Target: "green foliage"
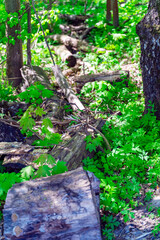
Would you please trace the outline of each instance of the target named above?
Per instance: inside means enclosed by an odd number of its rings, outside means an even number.
[[[153,234],[156,238],[156,236],[160,231],[160,223],[156,225],[152,231]]]
[[[8,82],[4,82],[0,81],[0,101],[4,101],[2,100],[8,101],[12,101],[16,100],[16,97],[14,95],[14,88],[13,90],[12,86],[9,85]]]
[[[8,190],[16,183],[21,182],[22,180],[22,179],[18,177],[20,176],[15,173],[0,173],[0,201],[5,200]]]
[[[117,226],[118,227],[120,224],[119,220],[118,222],[117,219],[112,216],[114,215],[105,216],[105,214],[102,218],[103,222],[105,222],[105,228],[103,230],[103,235],[105,235],[106,236],[108,240],[110,240],[114,239],[114,235],[113,232]]]
[[[107,121],[103,129],[103,133],[108,140],[112,148],[112,152],[107,151],[104,141],[98,134],[95,138],[87,137],[87,150],[96,152],[99,145],[103,150],[103,152],[98,152],[93,159],[88,158],[84,160],[85,169],[93,172],[101,180],[101,193],[100,200],[101,209],[107,214],[102,217],[105,226],[103,233],[107,239],[114,239],[113,231],[119,224],[115,217],[116,213],[122,213],[125,222],[134,216],[131,210],[139,205],[137,200],[140,196],[141,187],[143,184],[150,183],[151,187],[155,188],[160,175],[160,124],[154,116],[154,109],[152,105],[149,113],[143,116],[144,104],[142,93],[131,81],[126,81],[125,76],[123,81],[110,83],[103,81],[89,83],[84,86],[81,92],[88,102],[91,110],[95,112],[96,117],[107,117]],[[63,20],[59,19],[58,14],[81,14],[86,13],[94,16],[87,19],[88,26],[96,25],[88,38],[89,42],[94,46],[103,48],[111,51],[104,54],[103,51],[98,53],[92,51],[85,54],[78,53],[80,57],[83,57],[85,72],[93,73],[109,70],[120,69],[124,59],[133,62],[139,62],[140,50],[139,38],[136,34],[136,25],[143,17],[147,9],[148,0],[126,0],[128,1],[119,0],[119,5],[120,27],[115,29],[112,25],[106,25],[106,0],[86,1],[86,7],[83,1],[65,1],[60,0],[53,3],[49,19],[48,14],[46,1],[36,1],[36,8],[41,12],[40,17],[45,33],[49,34],[48,24],[51,25],[54,34],[60,32],[59,27],[59,23],[63,23]],[[44,119],[41,125],[37,126],[36,121],[46,114],[41,105],[43,101],[53,95],[52,91],[47,90],[41,84],[37,84],[30,87],[24,92],[18,95],[18,99],[31,104],[20,120],[20,124],[23,133],[27,136],[37,135],[39,139],[33,143],[41,147],[51,147],[61,141],[61,136],[52,132],[53,125],[49,119]],[[67,171],[67,168],[64,162],[56,161],[50,154],[43,154],[35,161],[39,167],[36,172],[30,165],[22,170],[20,174],[16,174],[0,173],[0,201],[5,200],[6,195],[8,190],[14,183],[39,177],[49,176]],[[32,47],[32,65],[40,65],[44,67],[51,62],[48,51],[44,43],[44,38],[38,22],[35,16],[32,7],[32,34],[27,34],[27,16],[25,12],[25,0],[21,1],[21,10],[20,10],[22,30],[18,37],[22,39],[25,51],[26,40],[31,37]],[[4,1],[0,1],[0,21],[1,25],[0,36],[0,51],[1,62],[6,59],[3,43],[6,43],[7,39],[5,36],[5,21],[7,20],[9,25],[13,26],[17,24],[18,18],[16,13],[8,15],[5,10]],[[15,100],[14,91],[9,85],[0,83],[0,100],[12,101]],[[145,201],[151,200],[152,195],[152,190],[146,193]],[[152,232],[155,236],[159,231],[159,223]],[[9,42],[15,44],[15,38],[9,38]],[[64,67],[60,60],[57,60],[62,67]],[[26,54],[24,51],[24,61],[26,61]],[[50,39],[48,43],[54,43]],[[66,112],[72,110],[66,108]],[[18,115],[22,114],[21,110]]]
[[[83,93],[88,97],[95,100],[102,99],[101,104],[93,106],[95,107],[91,110],[100,111],[103,118],[103,111],[108,109],[118,113],[118,114],[111,115],[108,110],[108,118],[103,128],[103,133],[111,145],[112,152],[107,151],[105,145],[101,136],[98,137],[102,140],[97,141],[89,136],[86,138],[87,144],[87,149],[96,151],[98,144],[103,148],[104,152],[97,152],[95,157],[91,159],[90,158],[84,159],[84,168],[94,173],[100,180],[101,193],[100,197],[101,203],[101,209],[109,214],[113,214],[113,216],[119,213],[123,214],[124,221],[128,221],[129,219],[134,217],[131,209],[138,206],[138,202],[137,200],[140,196],[141,188],[143,184],[150,184],[151,188],[155,189],[159,180],[160,170],[160,160],[159,156],[160,152],[160,123],[154,115],[154,108],[152,104],[149,104],[151,108],[147,114],[143,115],[144,105],[144,100],[139,90],[130,83],[126,86],[124,82],[111,84],[107,82],[103,82],[94,83],[94,88],[92,84],[83,89]],[[113,229],[107,225],[103,232],[106,235],[107,239],[112,239]],[[153,190],[146,193],[145,200],[148,201],[152,198]],[[103,93],[107,91],[106,95]],[[159,230],[156,228],[155,232]]]
[[[46,87],[39,83],[34,84],[36,85],[32,85],[25,90],[27,91],[21,92],[17,97],[22,101],[26,101],[24,102],[38,105],[42,103],[45,98],[51,98],[49,97],[53,96],[53,92],[52,91],[45,88]]]
[[[93,139],[92,138],[89,134],[85,139],[86,143],[87,141],[86,149],[90,150],[89,151],[89,152],[96,151],[96,148],[101,145],[102,140],[103,139],[99,136]]]
[[[136,88],[134,84],[124,78],[126,77],[122,75],[122,79],[124,79],[123,81],[110,83],[111,82],[103,81],[97,81],[85,84],[81,91],[82,94],[87,98],[90,103],[89,105],[92,111],[95,111],[96,113],[101,112],[109,113],[109,114],[114,111],[118,111],[120,106],[125,106],[129,99],[130,101],[134,98],[135,101],[138,97],[138,93],[133,95],[131,93],[136,90]]]
[[[41,154],[39,158],[34,161],[38,166],[39,166],[37,171],[35,171],[35,170],[32,166],[28,166],[24,168],[20,171],[20,175],[22,179],[26,181],[27,180],[43,177],[59,174],[66,172],[68,170],[66,166],[66,163],[62,161],[57,161],[49,154]]]

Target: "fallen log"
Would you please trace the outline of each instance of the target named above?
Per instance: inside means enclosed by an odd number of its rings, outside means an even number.
[[[128,85],[128,80],[126,79],[129,79],[129,71],[114,71],[114,72],[95,74],[89,74],[78,76],[74,79],[76,93],[80,93],[80,91],[85,84],[89,82],[100,81],[107,81],[111,82],[111,83],[116,81],[117,82],[124,80],[124,76],[125,78],[125,84]]]
[[[62,19],[64,19],[68,21],[69,22],[71,22],[75,24],[75,25],[81,23],[81,22],[85,22],[88,18],[92,17],[94,15],[73,15],[63,14],[59,14],[59,17]]]
[[[84,110],[85,108],[76,95],[69,84],[64,76],[61,71],[60,67],[57,65],[56,65],[52,67],[53,71],[53,72],[57,82],[59,86],[62,90],[65,95],[65,96],[73,109],[74,110]]]
[[[13,117],[14,115],[15,117],[20,108],[24,113],[26,111],[29,106],[29,104],[27,103],[11,102],[8,102],[3,100],[1,101],[0,102],[0,112],[4,114],[8,115],[9,112],[9,115]]]
[[[67,47],[72,48],[70,47],[76,48],[82,50],[88,51],[89,50],[89,46],[88,46],[87,42],[74,38],[71,37],[67,35],[54,34],[56,35],[49,35],[45,37],[49,38],[54,39],[52,40],[59,42],[57,43],[63,44]]]
[[[36,82],[38,82],[43,85],[47,88],[52,88],[51,85],[51,84],[44,70],[38,66],[30,66],[32,67],[27,66],[23,66],[20,70],[24,81],[23,82],[23,83],[21,87],[21,91],[25,91],[27,87],[28,87],[30,86]]]
[[[31,150],[28,145],[24,145],[20,143],[20,145],[14,143],[8,144],[7,145],[7,150],[3,149],[3,144],[1,147],[1,152],[3,156],[3,166],[6,167],[7,171],[12,172],[12,171],[19,172],[23,167],[31,165],[32,166],[36,169],[38,169],[36,165],[33,161],[37,159],[41,154],[47,153],[51,154],[58,162],[58,160],[66,162],[66,164],[69,170],[73,170],[83,165],[83,164],[82,160],[88,157],[93,158],[95,153],[94,151],[90,153],[86,148],[86,143],[85,139],[88,134],[92,134],[93,136],[93,130],[91,129],[86,129],[86,131],[83,129],[78,129],[73,127],[73,130],[69,133],[65,133],[62,137],[62,142],[55,146],[52,150],[44,149],[35,149],[31,146]],[[105,121],[100,119],[95,121],[95,119],[92,123],[92,126],[97,129],[101,131],[102,127],[105,123]],[[23,149],[27,146],[26,149],[26,153]],[[56,124],[62,124],[60,123],[56,122],[58,123]],[[97,149],[100,150],[104,150],[102,149]],[[3,143],[4,145],[5,147],[5,143]]]
[[[96,195],[99,199],[99,181],[95,178],[93,174],[87,174],[81,167],[73,171],[58,175],[29,181],[14,185],[8,192],[3,211],[4,223],[4,236],[5,240],[13,240],[15,239],[20,240],[24,239],[31,240],[57,239],[62,240],[66,240],[71,239],[76,240],[80,239],[91,240],[102,240],[101,233],[98,206],[97,208]]]
[[[0,122],[0,142],[22,142],[24,141],[24,137],[21,133],[19,129],[19,128],[16,127],[5,123],[1,121]]]
[[[76,60],[75,56],[73,56],[71,52],[64,46],[66,45],[61,45],[59,46],[54,46],[54,48],[53,49],[56,55],[60,56],[60,57],[63,62],[67,61],[67,66],[70,67],[74,67],[76,64]]]
[[[78,31],[83,31],[87,29],[86,25],[83,24],[78,26],[71,25],[67,26],[69,25],[64,25],[60,24],[59,27],[62,31],[66,33],[72,31],[70,32],[75,31],[77,32]]]
[[[60,44],[64,44],[67,47],[73,49],[71,48],[77,49],[82,51],[87,52],[91,50],[91,51],[95,51],[97,54],[100,53],[107,53],[112,52],[112,51],[101,48],[97,48],[88,44],[90,43],[85,42],[87,41],[76,39],[78,38],[74,38],[64,34],[60,35],[61,34],[57,34],[53,35],[49,35],[45,37],[52,39]]]
[[[51,152],[51,154],[55,159],[59,159],[61,161],[65,161],[67,166],[69,170],[73,170],[83,165],[82,160],[88,157],[92,158],[93,157],[95,153],[94,150],[91,154],[87,149],[86,151],[86,143],[85,139],[87,135],[92,134],[93,134],[93,131],[90,131],[90,129],[86,129],[86,131],[81,131],[77,129],[74,129],[70,134],[66,134],[63,139],[62,143],[58,144]],[[94,123],[94,125],[95,127],[100,130],[105,123],[106,122],[100,119]]]

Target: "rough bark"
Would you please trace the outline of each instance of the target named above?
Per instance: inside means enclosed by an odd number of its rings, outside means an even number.
[[[155,114],[158,119],[160,119],[160,63],[160,26],[160,1],[158,0],[150,0],[148,11],[145,16],[137,26],[137,34],[138,34],[140,38],[141,48],[141,57],[140,62],[142,71],[143,87],[145,98],[145,113],[147,113],[148,109],[152,109],[151,104],[154,104],[154,107],[156,111]]]
[[[49,80],[45,71],[41,68],[37,66],[33,66],[31,67],[27,66],[23,66],[23,67],[21,70],[24,81],[23,85],[21,86],[21,90],[23,91],[28,87],[35,83],[36,82],[38,82],[43,85],[48,89],[50,89],[54,91]],[[60,119],[64,119],[63,118],[65,114],[63,106],[68,104],[67,100],[63,99],[61,99],[61,94],[58,94],[56,91],[53,96],[43,102],[43,107],[47,114],[45,117],[49,117],[52,121],[52,118]],[[19,105],[20,107],[20,104],[17,104],[17,109]],[[9,112],[11,111],[9,107]],[[1,104],[0,102],[0,106],[1,108]],[[16,108],[16,104],[14,104],[15,106]],[[11,106],[13,105],[12,103]]]
[[[0,122],[0,142],[12,142],[16,141],[18,142],[22,142],[24,141],[24,137],[21,133],[19,129],[19,128],[12,126],[1,121]]]
[[[62,143],[61,143],[52,150],[51,153],[55,159],[58,159],[66,162],[69,170],[73,170],[83,165],[82,160],[88,157],[92,158],[93,157],[95,153],[94,150],[91,154],[87,149],[86,151],[86,143],[85,139],[88,134],[93,134],[93,132],[92,130],[87,128],[85,132],[85,129],[81,130],[74,130],[69,134],[65,136]],[[96,123],[92,124],[98,129],[101,130],[102,126],[106,123],[102,120],[97,120]]]
[[[120,26],[119,25],[119,16],[118,5],[118,1],[117,0],[113,0],[113,25],[116,27]]]
[[[75,56],[73,56],[71,52],[64,46],[66,45],[58,45],[60,46],[56,46],[53,48],[56,55],[60,56],[60,58],[61,58],[63,62],[67,61],[67,66],[72,67],[74,67],[76,64],[76,60]]]
[[[60,24],[59,26],[61,30],[66,32],[67,31],[75,31],[86,30],[86,25],[82,24],[78,26],[71,25],[67,26],[69,25],[64,25]]]
[[[6,27],[6,34],[8,39],[7,48],[7,67],[6,74],[7,72],[7,77],[10,83],[12,83],[13,86],[17,87],[22,82],[22,78],[20,70],[23,64],[22,47],[22,42],[20,38],[19,40],[21,29],[20,23],[11,27],[10,26],[7,22]],[[5,0],[5,5],[7,13],[12,13],[17,12],[19,16],[20,5],[20,1],[18,0]],[[15,43],[13,44],[10,42],[12,38]]]
[[[91,240],[102,240],[100,228],[99,213],[97,209],[96,200],[95,196],[99,194],[99,182],[90,183],[90,181],[95,179],[87,174],[82,168],[77,169],[77,170],[54,176],[43,178],[14,185],[8,192],[3,212],[4,220],[4,236],[5,240],[23,239],[32,240],[42,239],[73,240],[80,239]]]
[[[71,48],[75,48],[80,50],[87,51],[89,50],[89,46],[87,42],[85,41],[80,40],[69,36],[67,35],[62,35],[57,34],[53,35],[48,35],[47,38],[49,38],[54,39],[52,40],[59,42],[57,43],[63,44],[67,47]]]
[[[111,21],[111,0],[106,0],[107,2],[106,3],[107,7],[106,12],[106,19],[107,21]]]
[[[30,3],[28,2],[26,2],[26,7],[27,17],[27,21],[28,27],[27,25],[28,31],[29,36],[31,33],[31,10]],[[30,35],[27,40],[27,65],[29,65],[30,67],[31,63],[31,42]]]

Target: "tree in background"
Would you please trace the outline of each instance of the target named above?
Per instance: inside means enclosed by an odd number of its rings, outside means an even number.
[[[23,64],[22,47],[22,42],[20,36],[21,32],[21,28],[19,19],[20,1],[21,0],[5,0],[5,6],[7,13],[16,16],[16,21],[12,22],[9,18],[6,25],[6,35],[8,39],[7,46],[7,69],[6,71],[9,82],[12,83],[13,86],[19,86],[19,85],[22,81],[22,79],[20,69],[21,68]]]
[[[106,4],[107,4],[106,16],[106,20],[109,21],[111,21],[111,11],[113,11],[113,25],[116,27],[120,26],[119,25],[119,19],[118,4],[118,0],[107,0]]]
[[[27,0],[26,3],[27,20],[28,25],[27,27],[28,29],[27,28],[28,32],[27,45],[27,65],[31,65],[31,7],[29,1]]]
[[[160,0],[150,0],[149,3],[148,11],[143,19],[138,23],[137,28],[137,34],[138,34],[140,38],[141,50],[141,57],[140,62],[142,71],[143,87],[145,98],[145,114],[154,104],[155,112],[157,119],[160,119]]]

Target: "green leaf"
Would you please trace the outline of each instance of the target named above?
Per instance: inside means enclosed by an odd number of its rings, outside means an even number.
[[[56,165],[52,168],[52,175],[60,174],[65,172],[68,171],[66,164],[66,162],[62,161],[58,161]]]
[[[49,118],[45,118],[42,123],[42,127],[43,125],[46,129],[48,127],[53,128],[53,125],[50,119]]]
[[[36,115],[41,117],[42,116],[47,113],[46,112],[42,110],[44,109],[39,107],[39,105],[35,111],[35,113]]]
[[[28,166],[24,168],[19,172],[21,173],[21,177],[26,180],[28,180],[33,177],[35,170],[32,166]]]
[[[34,178],[38,178],[42,177],[51,176],[51,168],[48,167],[48,165],[42,165],[44,166],[40,166],[37,171],[35,176],[34,177]]]
[[[28,116],[30,115],[27,115],[26,111],[20,120],[20,125],[23,129],[23,131],[31,130],[34,128],[32,127],[36,125],[36,124],[34,119],[30,117]]]
[[[46,97],[47,98],[51,98],[49,97],[53,96],[53,92],[50,90],[46,89],[42,91],[42,97],[45,98]]]
[[[51,156],[53,155],[47,154],[41,154],[39,158],[37,160],[33,161],[37,164],[43,165],[45,163],[46,164],[47,162],[48,165],[52,165],[56,163],[55,159]]]

